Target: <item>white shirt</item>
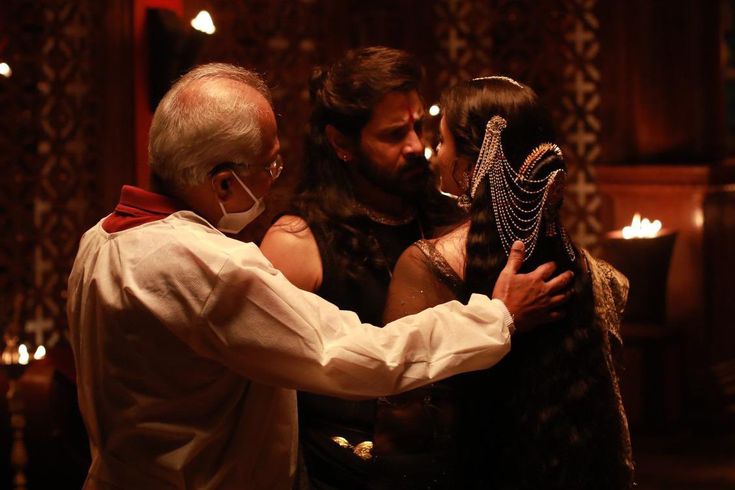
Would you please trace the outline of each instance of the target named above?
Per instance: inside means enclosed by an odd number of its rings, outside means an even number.
[[[68,312],[77,371],[79,404],[91,439],[92,463],[85,488],[127,488],[288,489],[292,483],[297,445],[296,389],[342,397],[371,398],[411,389],[464,371],[487,368],[499,361],[509,350],[511,318],[502,302],[475,294],[466,307],[455,301],[397,321],[381,329],[362,323],[354,313],[342,311],[317,296],[294,287],[252,244],[227,238],[195,213],[181,210],[163,219],[110,234],[99,223],[83,236],[69,281]]]

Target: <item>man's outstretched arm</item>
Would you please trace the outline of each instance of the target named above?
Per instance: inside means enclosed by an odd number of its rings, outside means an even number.
[[[508,352],[510,344],[510,315],[502,302],[482,295],[473,295],[467,306],[454,301],[396,321],[381,329],[362,323],[354,313],[343,311],[315,295],[299,289],[273,268],[253,245],[239,244],[230,250],[229,257],[216,275],[193,278],[199,288],[209,281],[211,290],[204,303],[187,291],[170,291],[171,295],[182,300],[178,308],[162,308],[157,291],[137,290],[138,301],[149,306],[157,317],[184,341],[202,355],[224,364],[248,378],[261,383],[344,397],[374,397],[396,393],[464,372],[491,367]],[[516,282],[512,273],[505,297],[513,307],[512,314],[519,314],[529,295],[518,301]],[[544,282],[540,277],[530,277],[522,283]],[[543,288],[534,287],[539,296]],[[158,284],[153,280],[142,283]]]

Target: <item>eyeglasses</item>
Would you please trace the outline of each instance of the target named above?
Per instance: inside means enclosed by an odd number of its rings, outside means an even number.
[[[264,171],[268,173],[274,182],[282,173],[284,165],[281,157],[279,153],[273,161],[260,167]],[[209,173],[210,177],[218,172],[224,170],[233,170],[239,167],[247,169],[257,168],[257,164],[243,163],[224,162],[215,166]]]
[[[283,161],[279,153],[273,162],[265,166],[265,170],[270,174],[272,180],[276,180],[281,175],[284,166]]]

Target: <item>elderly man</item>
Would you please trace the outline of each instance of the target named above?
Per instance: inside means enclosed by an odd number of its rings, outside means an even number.
[[[464,371],[485,368],[497,362],[508,350],[513,321],[518,329],[530,327],[539,313],[559,305],[564,295],[555,293],[570,277],[544,283],[542,274],[516,275],[521,256],[510,261],[493,300],[477,294],[467,304],[449,303],[378,329],[360,322],[358,317],[292,285],[261,254],[255,245],[228,238],[222,232],[237,233],[262,211],[262,199],[281,170],[276,124],[267,88],[255,74],[231,65],[213,64],[197,68],[182,77],[165,96],[155,113],[150,135],[149,156],[157,193],[125,186],[116,209],[83,236],[70,278],[68,312],[77,367],[80,405],[90,439],[93,460],[85,488],[290,488],[295,469],[297,435],[295,389],[346,397],[373,397],[405,390]]]

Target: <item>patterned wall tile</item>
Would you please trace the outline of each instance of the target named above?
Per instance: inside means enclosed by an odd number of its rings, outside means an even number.
[[[594,164],[598,161],[600,153],[599,137],[601,129],[599,116],[600,94],[600,72],[596,63],[599,51],[599,23],[595,12],[596,0],[565,0],[565,7],[571,20],[565,33],[562,52],[564,60],[564,92],[560,113],[560,127],[565,141],[563,147],[566,154],[572,156],[566,206],[569,229],[578,244],[594,249],[598,244],[602,230],[599,215],[600,199],[595,183]]]
[[[12,23],[11,42],[18,47],[14,77],[8,80],[8,89],[1,93],[10,99],[11,114],[20,115],[20,128],[17,120],[0,122],[10,130],[0,133],[18,136],[16,140],[6,143],[13,160],[9,164],[12,178],[2,182],[2,196],[10,196],[13,201],[0,203],[8,212],[10,223],[4,224],[13,240],[2,240],[0,262],[10,265],[2,272],[3,298],[13,298],[16,292],[23,295],[22,312],[16,312],[26,330],[26,340],[51,346],[58,341],[66,325],[65,306],[66,282],[81,234],[89,225],[95,204],[94,177],[97,165],[96,129],[99,106],[95,90],[95,39],[104,11],[104,4],[91,0],[65,2],[56,0],[30,1],[14,0],[7,9],[8,18],[21,20],[19,24]],[[6,320],[12,314],[6,305],[3,312]]]
[[[12,2],[1,7],[3,11],[0,42],[0,57],[10,65],[13,71],[12,78],[0,77],[0,105],[3,109],[0,119],[0,164],[5,178],[0,179],[0,234],[3,238],[0,242],[0,325],[7,328],[12,323],[20,323],[24,317],[25,296],[33,286],[33,255],[28,252],[35,244],[35,231],[33,221],[33,204],[39,166],[35,153],[37,146],[37,123],[40,111],[40,103],[36,95],[36,82],[40,70],[37,54],[40,50],[42,36],[38,26],[43,24],[42,12],[32,0]]]

